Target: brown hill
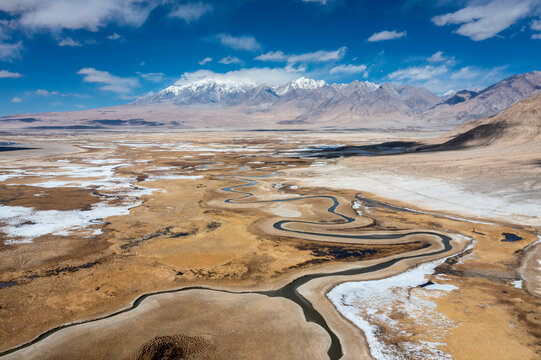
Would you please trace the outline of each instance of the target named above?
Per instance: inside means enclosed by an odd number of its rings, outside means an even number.
[[[453,131],[454,137],[450,140],[439,146],[440,149],[449,148],[456,148],[488,145],[495,144],[513,144],[524,143],[534,140],[541,140],[541,93],[528,99],[519,102],[513,105],[496,115],[486,118],[473,120],[459,126]]]

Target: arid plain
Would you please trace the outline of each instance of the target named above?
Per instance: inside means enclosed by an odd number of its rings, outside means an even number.
[[[419,152],[388,155],[377,153],[343,157],[343,149],[370,150],[372,144],[396,140],[431,144],[441,134],[269,132],[180,133],[164,134],[137,134],[121,133],[5,136],[3,140],[37,149],[2,152],[0,207],[2,214],[0,257],[0,349],[6,359],[70,359],[84,353],[86,358],[152,358],[158,355],[193,359],[286,358],[361,358],[376,354],[418,358],[493,359],[534,359],[540,355],[541,317],[538,256],[531,250],[540,233],[539,217],[535,216],[540,174],[538,144],[509,148]]]

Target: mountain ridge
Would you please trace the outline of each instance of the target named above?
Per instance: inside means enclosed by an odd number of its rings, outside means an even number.
[[[437,123],[444,119],[451,123],[458,125],[468,121],[494,115],[505,109],[516,102],[529,98],[541,92],[541,71],[533,71],[528,73],[514,75],[477,92],[472,91],[467,95],[471,97],[466,100],[451,104],[442,103],[427,111],[420,116],[419,120],[429,123]]]
[[[317,129],[442,130],[450,129],[470,120],[491,116],[517,102],[541,93],[541,72],[535,71],[528,73],[515,75],[479,91],[465,90],[439,97],[425,88],[387,83],[379,84],[356,80],[346,84],[329,84],[323,81],[301,78],[285,84],[271,86],[254,82],[247,82],[201,79],[195,82],[175,84],[157,93],[152,94],[125,105],[71,112],[23,114],[0,117],[0,123],[6,129],[78,128],[95,126],[97,121],[107,128],[120,130],[123,126],[131,129],[160,128],[183,129]],[[31,124],[24,119],[33,119]]]
[[[463,124],[453,130],[454,137],[441,146],[446,147],[459,147],[482,146],[498,144],[513,144],[524,143],[541,138],[541,93],[516,103],[502,111],[498,114],[487,118],[473,120]]]
[[[329,84],[322,80],[307,79],[303,77],[281,85],[272,86],[251,81],[237,81],[222,79],[202,79],[189,83],[175,84],[157,93],[138,99],[132,105],[143,105],[165,103],[186,106],[196,105],[247,106],[243,111],[252,114],[259,112],[271,112],[289,115],[279,124],[305,124],[312,123],[317,126],[328,122],[345,122],[352,127],[355,123],[385,121],[394,123],[409,120],[434,126],[447,125],[457,125],[470,120],[493,115],[514,103],[541,92],[541,72],[535,72],[515,75],[479,91],[461,90],[448,97],[436,95],[424,88],[407,85],[397,85],[390,83],[377,84],[372,82],[355,80],[346,84]]]

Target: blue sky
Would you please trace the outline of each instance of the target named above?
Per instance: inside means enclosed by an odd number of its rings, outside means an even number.
[[[280,83],[303,76],[332,82],[349,82],[356,79],[377,82],[391,82],[423,86],[437,93],[465,88],[474,89],[489,85],[511,75],[541,69],[541,0],[417,0],[395,1],[311,0],[194,0],[0,0],[0,114],[76,110],[127,103],[151,91],[157,91],[178,81],[187,82],[205,77],[240,78],[257,82]]]

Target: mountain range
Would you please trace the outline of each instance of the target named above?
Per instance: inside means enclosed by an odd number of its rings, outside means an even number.
[[[48,129],[133,128],[225,129],[449,129],[470,120],[491,116],[517,102],[541,93],[541,71],[533,72],[512,76],[480,91],[464,90],[445,96],[437,96],[425,88],[387,83],[377,84],[366,81],[356,81],[346,84],[329,84],[324,81],[302,78],[282,85],[274,86],[247,81],[236,81],[223,79],[206,79],[189,82],[179,82],[156,93],[147,95],[129,104],[86,111],[13,115],[0,118],[2,128]]]
[[[442,102],[442,99],[425,89],[411,86],[396,86],[390,83],[378,84],[365,81],[354,81],[348,84],[328,84],[323,80],[318,81],[302,77],[287,84],[276,86],[246,82],[218,81],[207,79],[181,85],[173,85],[157,93],[138,99],[133,105],[137,106],[153,104],[170,104],[186,106],[203,105],[249,107],[238,111],[288,114],[278,121],[278,125],[295,125],[339,119],[355,117],[359,120],[373,120],[398,119],[419,114]]]
[[[463,91],[458,93],[453,97],[438,105],[421,115],[420,119],[430,123],[431,122],[441,123],[442,120],[452,123],[459,124],[471,120],[494,115],[505,109],[516,102],[529,98],[541,92],[541,72],[537,71],[516,75],[503,80],[478,92],[468,91]]]

